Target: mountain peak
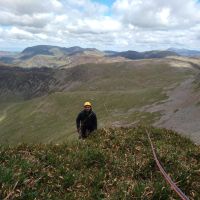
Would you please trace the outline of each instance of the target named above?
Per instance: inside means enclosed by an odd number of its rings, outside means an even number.
[[[97,49],[93,48],[84,48],[77,46],[69,47],[69,48],[57,46],[45,45],[38,45],[36,46],[28,47],[24,49],[21,53],[21,59],[27,59],[32,57],[36,55],[48,55],[53,56],[58,54],[61,55],[70,55],[83,52],[86,51],[98,51]]]

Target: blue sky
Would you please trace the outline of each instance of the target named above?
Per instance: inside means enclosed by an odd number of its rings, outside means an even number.
[[[166,1],[160,0],[72,0],[29,0],[25,1],[19,0],[0,0],[0,50],[22,50],[28,46],[43,44],[55,45],[68,47],[72,46],[93,47],[102,50],[118,50],[116,51],[132,50],[143,51],[157,49],[166,49],[172,47],[194,49],[200,50],[200,4],[195,0],[170,0]]]
[[[116,1],[114,0],[93,0],[93,1],[101,3],[106,5],[110,7],[112,6],[112,4]]]
[[[112,6],[115,1],[116,0],[93,0],[93,2],[97,2],[101,4],[103,4],[107,6],[108,6],[109,9],[108,12],[107,11],[105,15],[111,16],[112,15],[112,11],[111,10]]]

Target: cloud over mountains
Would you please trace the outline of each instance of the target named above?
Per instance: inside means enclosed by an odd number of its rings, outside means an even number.
[[[99,0],[94,1],[90,0],[42,0],[0,0],[0,44],[3,49],[10,48],[22,49],[27,46],[39,44],[56,44],[62,46],[70,46],[79,45],[85,47],[95,47],[101,49],[126,50],[128,49],[145,50],[160,48],[164,49],[172,46],[199,49],[200,15],[200,3],[195,0],[179,0],[175,1],[171,0],[166,1],[158,0],[117,0],[109,5],[104,4]]]

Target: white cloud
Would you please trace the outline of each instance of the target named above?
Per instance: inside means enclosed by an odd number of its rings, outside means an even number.
[[[53,14],[51,13],[36,13],[32,15],[29,15],[25,14],[20,16],[12,13],[10,12],[2,12],[4,11],[0,12],[0,24],[3,25],[14,25],[23,26],[42,27],[47,26],[45,25],[54,18]]]
[[[195,24],[200,22],[200,7],[199,3],[195,0],[175,0],[177,1],[171,0],[166,1],[158,0],[118,0],[114,3],[113,8],[114,12],[122,19],[124,23],[129,23],[135,26],[146,28],[154,29],[173,28],[187,28],[195,25]]]
[[[12,27],[11,29],[4,31],[4,38],[7,37],[5,38],[9,37],[13,39],[26,40],[30,40],[34,38],[32,34],[29,32],[23,30],[16,27]]]
[[[111,17],[101,17],[103,18],[95,19],[89,19],[91,18],[81,19],[77,20],[76,22],[67,26],[67,28],[70,32],[77,33],[90,33],[99,34],[111,32],[120,31],[122,27],[120,22],[119,22],[115,20],[110,18]]]
[[[31,15],[35,13],[46,13],[54,11],[60,11],[58,10],[62,9],[62,5],[60,1],[56,0],[17,0],[0,0],[0,10],[2,11],[6,11],[11,12],[15,14],[20,15],[26,14]]]
[[[116,0],[111,9],[107,6],[91,0],[9,0],[0,0],[0,37],[3,41],[0,45],[9,45],[21,45],[21,47],[40,44],[47,44],[67,46],[79,45],[85,47],[94,47],[102,49],[125,50],[131,49],[136,50],[164,49],[172,46],[181,47],[195,48],[199,49],[200,44],[199,40],[200,36],[200,4],[195,0],[170,0],[166,1],[160,0]]]

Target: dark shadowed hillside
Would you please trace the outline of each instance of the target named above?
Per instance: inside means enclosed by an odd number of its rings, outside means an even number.
[[[168,56],[178,56],[178,53],[177,53],[170,51],[148,51],[144,52],[130,51],[126,51],[124,52],[110,53],[112,57],[113,56],[119,56],[134,60],[138,59],[142,59],[159,58],[164,58]]]
[[[56,85],[56,79],[53,78],[53,70],[52,70],[48,68],[29,69],[25,69],[21,68],[4,66],[0,66],[0,90],[1,102],[4,98],[4,100],[12,98],[17,99],[29,99],[33,97],[45,95],[51,91],[51,85]]]

